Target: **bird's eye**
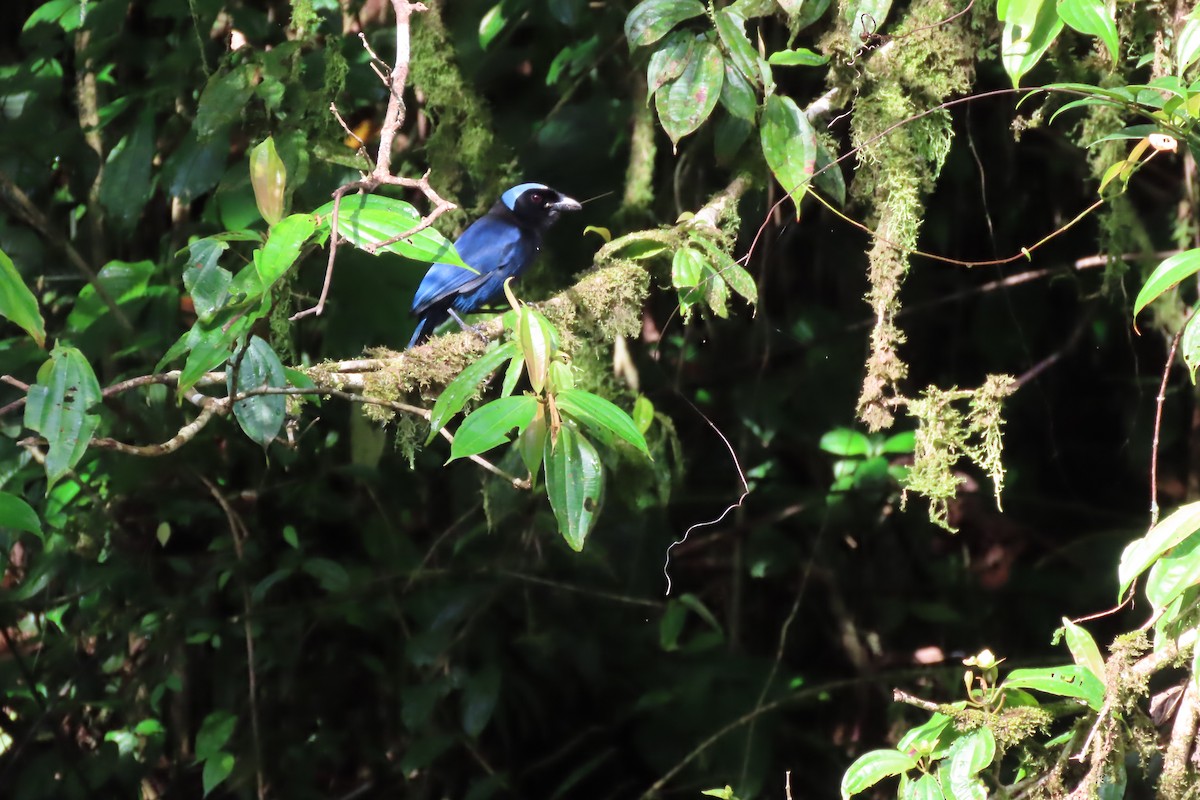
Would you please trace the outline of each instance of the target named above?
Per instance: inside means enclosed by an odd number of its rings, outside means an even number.
[[[540,192],[532,192],[529,196],[531,202],[537,205],[540,205],[544,204],[544,198]]]

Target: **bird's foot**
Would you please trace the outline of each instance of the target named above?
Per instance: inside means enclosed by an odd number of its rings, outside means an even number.
[[[479,336],[482,341],[485,345],[489,343],[489,338],[486,334],[483,325],[469,325],[456,313],[452,310],[448,309],[450,316],[459,324],[461,329],[466,332],[472,332]]]

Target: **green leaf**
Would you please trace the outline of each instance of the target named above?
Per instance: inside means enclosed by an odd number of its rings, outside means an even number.
[[[727,285],[712,268],[706,266],[705,275],[703,281],[703,287],[705,291],[705,300],[712,311],[720,318],[728,318],[729,313],[727,306],[729,294]]]
[[[955,794],[961,796],[970,792],[969,785],[980,771],[992,763],[996,750],[994,736],[988,727],[980,727],[961,736],[950,746],[946,758],[948,762],[949,782]]]
[[[675,251],[672,264],[672,283],[675,288],[680,289],[698,286],[701,279],[706,262],[702,253],[692,247],[682,247]]]
[[[1057,12],[1060,19],[1073,29],[1086,35],[1098,36],[1105,45],[1114,63],[1119,63],[1119,42],[1114,12],[1104,0],[1057,0]]]
[[[187,335],[188,356],[182,369],[178,384],[178,392],[182,393],[193,387],[205,374],[218,368],[229,359],[234,343],[247,333],[261,314],[244,314],[235,318],[227,324],[222,323],[223,315],[213,320],[210,326],[198,321]]]
[[[996,10],[997,18],[1002,22],[1027,27],[1033,26],[1049,0],[998,0]]]
[[[853,762],[843,776],[841,784],[841,795],[844,800],[874,785],[885,778],[902,774],[916,767],[918,761],[914,757],[895,750],[875,750],[864,754]]]
[[[1104,681],[1105,677],[1104,661],[1098,647],[1090,634],[1083,628],[1063,616],[1066,642],[1077,665],[1089,670],[1099,681]]]
[[[472,738],[476,738],[482,734],[492,717],[499,697],[501,682],[501,674],[496,664],[492,663],[468,677],[463,688],[461,717],[463,730]]]
[[[1142,287],[1135,300],[1133,312],[1135,316],[1156,299],[1182,281],[1200,272],[1200,248],[1193,248],[1168,257],[1158,265]]]
[[[817,146],[817,153],[813,183],[816,187],[839,205],[845,205],[846,184],[841,168],[834,157],[824,145],[818,139]]]
[[[283,365],[269,344],[258,336],[252,336],[249,343],[236,363],[236,370],[232,368],[227,371],[227,383],[230,394],[238,394],[263,387],[281,388],[288,386]],[[282,395],[260,395],[236,401],[233,407],[234,414],[240,426],[249,438],[265,448],[274,440],[282,428],[286,414],[286,397]],[[237,380],[236,388],[232,385],[235,372]]]
[[[209,713],[203,721],[195,739],[195,755],[197,762],[208,760],[219,753],[229,740],[237,724],[238,720],[234,714],[223,710],[218,710]]]
[[[1169,550],[1200,530],[1200,502],[1194,502],[1180,507],[1152,528],[1145,536],[1130,543],[1124,550],[1121,556],[1118,568],[1118,575],[1120,587],[1118,598],[1123,598],[1133,581]]]
[[[116,222],[125,228],[131,228],[138,219],[153,190],[151,177],[155,146],[155,135],[152,115],[144,114],[131,131],[123,137],[108,155],[102,175],[99,198],[101,204]]]
[[[117,304],[128,311],[135,301],[147,298],[149,294],[149,283],[158,269],[152,261],[128,262],[114,260],[104,265],[97,274],[96,281]],[[90,337],[92,325],[109,319],[111,312],[109,305],[100,297],[95,286],[90,282],[81,289],[67,320],[67,329]]]
[[[745,33],[745,18],[727,7],[717,11],[715,18],[715,25],[721,41],[725,46],[730,56],[730,60],[747,80],[755,81],[760,74],[758,64],[760,57]]]
[[[169,195],[183,203],[190,203],[217,186],[224,172],[229,152],[229,131],[225,128],[202,142],[193,127],[187,133],[177,149],[163,163],[162,176]]]
[[[61,28],[64,33],[72,33],[80,28],[86,18],[88,7],[79,0],[48,0],[33,11],[23,25],[21,29],[23,33],[29,31],[40,24],[50,24]]]
[[[777,66],[819,66],[828,63],[829,56],[820,54],[806,48],[797,48],[778,51],[771,54],[767,60],[769,64]]]
[[[317,580],[318,583],[325,592],[332,594],[339,594],[347,592],[352,587],[352,581],[350,575],[342,565],[330,559],[321,557],[309,557],[301,565],[301,569]]]
[[[37,381],[28,391],[24,420],[25,426],[41,434],[49,442],[45,465],[47,477],[47,491],[82,458],[100,421],[98,416],[85,413],[102,399],[100,386],[88,361],[77,349],[59,344],[53,349],[50,359],[38,370]]]
[[[0,249],[0,314],[19,326],[32,336],[40,348],[45,346],[45,326],[36,298],[26,285],[10,258]]]
[[[755,126],[753,120],[740,118],[731,114],[719,115],[714,123],[713,135],[714,155],[718,165],[724,167],[730,166],[749,138],[751,133]],[[727,74],[738,72],[734,69],[730,69],[727,65]],[[725,97],[724,87],[721,98]]]
[[[511,432],[515,428],[519,434],[531,423],[539,407],[538,399],[530,395],[521,395],[497,399],[478,408],[465,418],[458,429],[451,447],[450,461],[479,454],[511,440]]]
[[[199,98],[194,127],[196,135],[200,141],[204,141],[227,129],[240,118],[253,92],[252,78],[255,68],[253,64],[246,63],[224,74],[214,74],[208,81]]]
[[[646,396],[639,394],[634,404],[633,412],[631,416],[639,432],[644,435],[649,429],[653,422],[655,417],[654,405]]]
[[[690,236],[692,241],[700,245],[711,257],[713,266],[717,274],[737,293],[753,305],[757,303],[757,287],[752,276],[729,255],[708,237],[694,233]]]
[[[504,1],[494,5],[484,14],[480,21],[478,31],[478,38],[480,49],[486,50],[490,44],[503,30],[508,20],[504,13]]]
[[[929,720],[921,725],[909,730],[896,745],[896,751],[913,755],[927,755],[933,758],[940,758],[959,735],[951,724],[953,720],[949,716],[935,712]]]
[[[665,36],[674,27],[685,20],[704,15],[706,8],[697,0],[643,0],[630,12],[625,21],[624,29],[631,51],[637,47],[651,44]]]
[[[518,437],[517,448],[523,462],[530,474],[531,481],[535,481],[540,470],[549,430],[545,415],[545,407],[540,401],[532,420]]]
[[[199,320],[208,324],[225,305],[229,299],[229,289],[233,279],[232,274],[218,265],[219,258],[229,248],[227,243],[211,238],[194,240],[189,246],[188,262],[183,274],[184,285],[192,299],[195,312]]]
[[[667,244],[654,238],[637,233],[621,236],[617,241],[619,246],[613,250],[613,256],[626,259],[637,260],[647,260],[667,250]]]
[[[205,798],[230,775],[235,765],[235,759],[233,755],[227,752],[219,752],[205,760],[202,773],[203,793]]]
[[[431,431],[425,444],[428,444],[449,419],[456,415],[477,392],[479,384],[507,360],[520,355],[520,349],[517,343],[511,341],[487,351],[476,361],[464,369],[441,393],[431,412],[430,424]]]
[[[856,457],[868,455],[871,451],[871,441],[864,433],[847,428],[838,428],[827,432],[822,437],[819,443],[820,450],[842,457]]]
[[[754,121],[758,108],[758,100],[756,90],[749,80],[732,64],[727,62],[724,67],[725,72],[720,95],[720,102],[733,117],[752,122]]]
[[[817,141],[816,134],[804,113],[790,98],[773,95],[767,99],[760,132],[763,154],[776,179],[793,200],[799,219],[800,204],[815,169],[817,153]]]
[[[35,534],[40,538],[44,538],[40,520],[37,514],[29,504],[21,498],[8,492],[0,491],[0,528],[23,531]]]
[[[504,375],[500,396],[505,397],[512,395],[520,378],[524,373],[525,360],[520,356],[510,359]]]
[[[679,638],[685,626],[688,608],[676,599],[670,599],[659,623],[659,647],[666,652],[673,652],[679,649]]]
[[[410,230],[421,222],[421,216],[412,205],[403,201],[376,195],[350,195],[342,198],[339,207],[339,233],[356,246],[374,245]],[[452,243],[430,226],[410,236],[380,248],[380,252],[391,252],[417,261],[429,263],[433,262],[450,264],[476,271],[464,263]],[[325,235],[331,227],[333,204],[332,200],[313,212],[321,220],[317,230]]]
[[[907,792],[903,793],[903,800],[944,800],[946,796],[936,778],[931,774],[925,774],[910,784]]]
[[[1009,4],[1001,3],[998,7],[998,14],[1006,23],[1003,29],[1001,47],[1001,60],[1015,87],[1019,86],[1021,77],[1036,65],[1057,37],[1063,26],[1063,22],[1056,12],[1054,0],[1011,0]],[[1005,18],[1003,9],[1007,4],[1010,16]]]
[[[1146,595],[1157,612],[1163,610],[1187,590],[1200,583],[1200,532],[1185,539],[1157,561],[1150,569],[1146,581]]]
[[[893,435],[885,440],[880,450],[881,453],[891,455],[910,454],[914,452],[916,435],[915,431],[904,431]]]
[[[1200,7],[1196,7],[1187,17],[1187,21],[1175,40],[1174,51],[1177,72],[1181,75],[1200,57]]]
[[[262,293],[267,292],[285,274],[295,261],[304,245],[316,230],[315,218],[310,214],[294,214],[272,226],[266,244],[255,253],[254,263],[258,274],[262,282]]]
[[[558,392],[554,397],[559,410],[590,429],[599,429],[616,435],[650,458],[650,454],[645,439],[634,420],[619,407],[605,398],[583,390],[574,389]]]
[[[547,436],[544,454],[547,493],[561,533],[569,546],[577,552],[582,551],[586,539],[597,519],[603,495],[604,479],[603,467],[598,453],[592,444],[569,424],[564,424],[559,430],[556,442]]]
[[[250,150],[250,176],[256,202],[260,213],[269,226],[273,226],[283,218],[285,202],[287,195],[287,170],[276,149],[273,137],[269,136],[262,142]]]
[[[535,393],[541,394],[546,385],[550,366],[556,355],[558,347],[558,336],[557,331],[541,312],[529,306],[522,306],[518,312],[517,335],[531,385]]]
[[[647,104],[660,87],[681,75],[697,39],[692,33],[680,31],[668,35],[650,57],[647,69]]]
[[[700,42],[690,51],[688,60],[680,76],[659,90],[655,95],[655,105],[661,124],[674,146],[684,137],[695,131],[708,118],[720,97],[724,78],[724,60],[719,49],[711,42]]]
[[[1018,688],[1031,689],[1053,695],[1084,699],[1093,710],[1098,710],[1102,707],[1104,698],[1104,686],[1089,670],[1073,665],[1051,668],[1019,669],[1011,671],[1001,685],[1005,688]]]

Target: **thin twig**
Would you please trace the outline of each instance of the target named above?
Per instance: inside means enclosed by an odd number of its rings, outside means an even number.
[[[1164,366],[1158,394],[1156,400],[1156,406],[1154,428],[1150,461],[1150,483],[1151,501],[1150,505],[1151,527],[1157,524],[1160,511],[1157,498],[1158,490],[1157,466],[1163,408],[1166,397],[1166,389],[1178,346],[1187,324],[1180,326],[1173,339]]]

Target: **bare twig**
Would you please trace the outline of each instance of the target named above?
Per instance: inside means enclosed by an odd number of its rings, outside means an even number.
[[[292,315],[291,321],[323,313],[330,289],[338,245],[344,240],[340,232],[340,204],[345,195],[355,193],[369,194],[384,184],[421,191],[433,207],[415,226],[385,241],[361,245],[363,249],[372,254],[389,245],[412,236],[428,227],[441,216],[457,206],[441,197],[428,182],[429,171],[418,180],[392,175],[391,164],[393,144],[405,118],[404,91],[408,76],[411,51],[411,18],[413,13],[427,11],[427,5],[407,0],[391,0],[396,19],[396,60],[389,73],[385,76],[378,66],[383,64],[364,38],[360,37],[371,59],[371,66],[388,88],[388,102],[379,138],[379,145],[372,171],[360,180],[344,185],[334,191],[329,252],[322,288],[316,305]],[[354,136],[334,106],[331,111],[345,130]]]
[[[1186,325],[1181,325],[1173,339],[1164,366],[1158,394],[1156,398],[1156,406],[1154,428],[1150,461],[1150,483],[1151,501],[1150,505],[1151,527],[1157,524],[1160,511],[1157,498],[1158,490],[1157,465],[1163,407],[1166,399],[1166,389],[1178,346]]]
[[[910,705],[932,713],[937,713],[940,709],[938,704],[918,697],[899,689],[893,689],[893,701]]]

